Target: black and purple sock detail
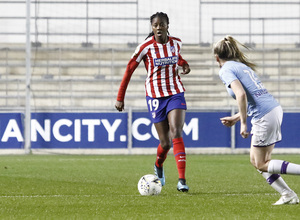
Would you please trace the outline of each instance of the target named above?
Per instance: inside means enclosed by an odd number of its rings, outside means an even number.
[[[281,170],[281,174],[286,174],[287,172],[287,167],[289,163],[290,162],[285,161],[282,163]]]
[[[277,180],[280,176],[279,174],[273,174],[268,178],[267,179],[267,183],[271,185],[271,184]]]

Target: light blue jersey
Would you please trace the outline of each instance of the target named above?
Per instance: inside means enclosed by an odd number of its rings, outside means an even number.
[[[262,117],[276,107],[280,105],[269,92],[264,87],[262,83],[253,70],[244,64],[239,62],[233,61],[227,61],[222,67],[219,72],[220,79],[223,81],[229,94],[235,99],[235,95],[230,87],[230,85],[233,81],[238,79],[241,83],[246,93],[248,102],[248,107],[247,112],[248,116],[253,116],[254,119],[258,119]]]

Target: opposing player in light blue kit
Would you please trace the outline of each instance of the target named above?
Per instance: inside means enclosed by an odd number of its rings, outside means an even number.
[[[273,188],[281,194],[281,198],[273,205],[292,204],[298,204],[299,200],[297,194],[292,190],[288,186],[279,174],[289,174],[300,175],[300,165],[291,163],[281,160],[275,160],[271,159],[271,154],[274,148],[276,142],[281,141],[281,125],[283,116],[283,112],[281,106],[265,88],[257,76],[255,72],[256,65],[248,60],[238,46],[240,45],[248,49],[246,46],[241,44],[231,36],[227,36],[215,43],[213,51],[215,58],[218,63],[220,68],[219,75],[229,93],[237,102],[239,112],[233,116],[229,117],[225,117],[220,119],[223,125],[230,127],[240,121],[240,133],[243,138],[247,138],[249,134],[247,127],[247,115],[252,116],[251,122],[252,126],[251,132],[252,136],[250,154],[250,160],[252,164],[262,175]]]

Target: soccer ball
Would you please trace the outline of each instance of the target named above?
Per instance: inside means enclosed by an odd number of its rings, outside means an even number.
[[[158,177],[152,174],[147,174],[140,178],[140,179],[138,183],[138,190],[141,195],[147,195],[145,196],[153,195],[157,195],[161,193],[162,187],[161,182]]]

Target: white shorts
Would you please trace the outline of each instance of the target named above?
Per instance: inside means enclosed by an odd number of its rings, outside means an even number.
[[[251,120],[252,126],[251,134],[253,134],[252,139],[252,145],[256,147],[262,147],[269,146],[277,142],[281,141],[282,137],[281,131],[281,127],[283,115],[283,112],[281,106],[278,106],[272,110],[261,118],[259,119],[253,119]]]

